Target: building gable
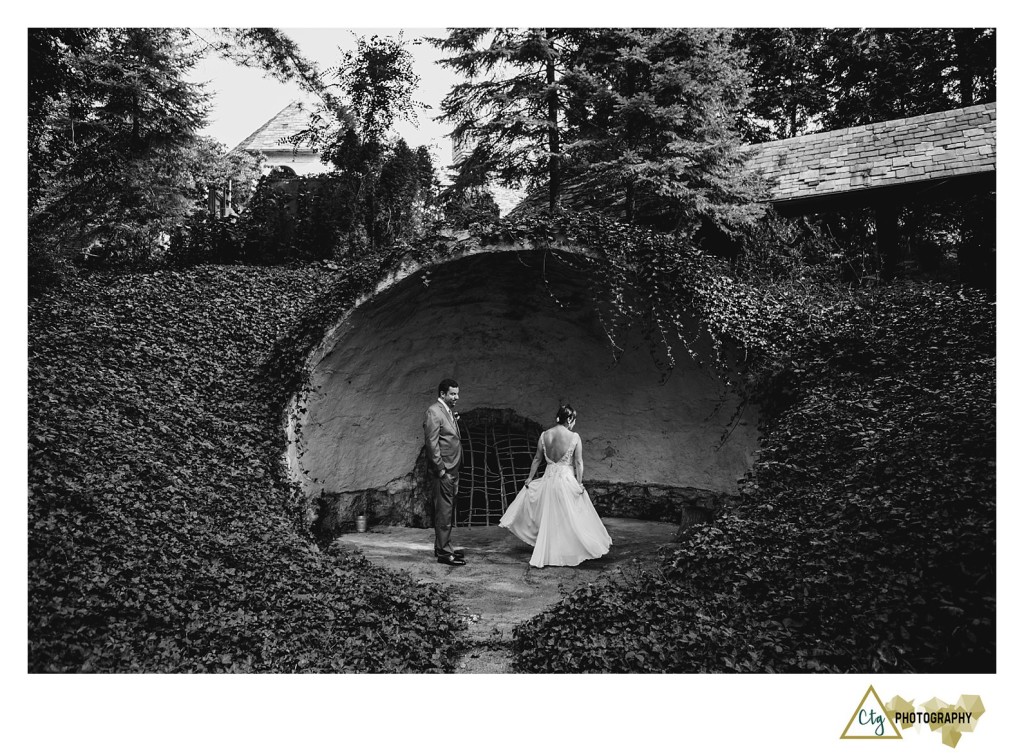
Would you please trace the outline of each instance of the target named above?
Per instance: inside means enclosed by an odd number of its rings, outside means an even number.
[[[236,146],[232,151],[244,151],[254,155],[261,154],[265,157],[267,170],[276,166],[288,166],[300,175],[325,172],[330,168],[321,162],[317,151],[308,146],[295,147],[287,141],[309,126],[310,106],[298,101],[293,101]]]

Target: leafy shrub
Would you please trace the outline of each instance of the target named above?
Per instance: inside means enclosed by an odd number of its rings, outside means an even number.
[[[278,180],[262,179],[243,214],[220,219],[200,212],[177,230],[167,260],[176,267],[208,263],[279,264],[344,258],[364,251],[367,245],[365,231],[358,222],[357,199],[351,181],[338,173]]]
[[[297,530],[298,505],[279,474],[279,408],[286,396],[303,389],[305,357],[332,321],[406,253],[421,261],[440,259],[478,242],[528,241],[543,249],[567,241],[585,245],[604,258],[591,289],[614,338],[616,325],[642,321],[653,335],[689,334],[679,311],[692,311],[717,348],[716,367],[764,409],[763,448],[736,508],[710,525],[696,527],[653,568],[586,587],[515,632],[516,666],[522,671],[991,671],[994,667],[994,310],[981,296],[937,285],[909,284],[855,290],[794,265],[752,282],[677,240],[584,214],[499,221],[472,238],[443,232],[352,258],[337,278],[308,270],[219,268],[85,280],[35,303],[30,310],[29,668],[36,671],[428,671],[449,669],[459,639],[442,594],[384,573],[358,558],[322,555]]]
[[[237,216],[222,218],[215,217],[206,213],[197,213],[188,222],[178,226],[172,236],[170,246],[164,262],[170,268],[180,268],[205,264],[227,264],[236,263],[241,259],[240,240],[242,228]]]
[[[934,284],[904,283],[858,289],[843,283],[836,269],[855,257],[825,249],[814,259],[814,235],[789,260],[777,256],[793,247],[784,227],[770,228],[763,238],[781,245],[760,259],[745,258],[734,264],[702,254],[686,240],[620,225],[597,215],[567,215],[496,222],[485,238],[578,243],[601,256],[590,289],[614,348],[620,329],[639,323],[663,355],[662,368],[674,368],[673,346],[680,343],[700,363],[695,341],[710,342],[715,357],[706,364],[762,409],[762,451],[742,490],[741,504],[710,526],[698,527],[653,570],[624,585],[610,582],[588,588],[516,631],[517,668],[528,671],[991,671],[994,667],[994,519],[995,513],[994,310],[983,294]]]
[[[30,238],[28,248],[27,270],[28,274],[28,294],[30,299],[35,298],[50,290],[57,288],[66,280],[75,276],[78,270],[65,258],[45,244],[37,242]]]
[[[365,558],[321,551],[301,529],[299,501],[282,473],[281,380],[269,384],[265,363],[276,342],[292,329],[305,302],[337,283],[320,268],[287,269],[200,266],[189,271],[92,275],[32,303],[29,314],[29,672],[391,672],[448,670],[459,647],[459,626],[444,592],[372,566]]]
[[[527,671],[612,671],[616,672],[781,671],[995,671],[995,433],[994,310],[982,295],[929,284],[907,284],[852,292],[809,326],[771,312],[760,363],[749,375],[768,412],[761,453],[743,488],[743,502],[712,525],[697,527],[654,568],[624,586],[606,582],[579,593],[516,631],[517,668]],[[756,344],[766,335],[752,308],[725,321],[741,343]],[[777,306],[780,298],[763,295],[763,305]],[[781,342],[770,336],[789,330],[790,336]]]

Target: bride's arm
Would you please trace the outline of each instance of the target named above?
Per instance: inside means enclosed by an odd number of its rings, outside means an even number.
[[[542,438],[539,438],[536,452],[527,478],[525,482],[524,486],[528,486],[533,479],[540,465],[540,463],[543,457],[543,442]]]
[[[582,487],[583,479],[584,465],[582,455],[582,443],[580,439],[576,443],[574,450],[574,463],[577,481]]]

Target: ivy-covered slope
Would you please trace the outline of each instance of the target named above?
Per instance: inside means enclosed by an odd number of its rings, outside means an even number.
[[[639,322],[651,336],[692,342],[688,314],[695,314],[719,361],[742,369],[740,388],[761,404],[765,417],[763,450],[738,507],[670,550],[659,568],[641,572],[626,585],[591,584],[516,632],[519,671],[993,671],[995,658],[995,314],[984,298],[936,285],[899,284],[856,291],[812,280],[769,284],[733,279],[720,264],[676,240],[586,214],[504,220],[469,237],[444,234],[354,261],[332,280],[315,271],[231,267],[86,280],[34,304],[30,310],[29,399],[29,667],[35,671],[392,671],[449,669],[458,636],[442,594],[372,568],[363,560],[323,555],[301,535],[298,508],[278,474],[282,440],[277,418],[285,396],[303,387],[302,361],[328,324],[397,263],[400,252],[427,263],[481,242],[583,245],[596,255],[592,293],[614,346],[616,331]]]
[[[295,360],[283,366],[270,355],[302,350],[290,344],[299,320],[314,299],[324,308],[340,285],[320,268],[201,267],[187,271],[96,277],[79,281],[32,303],[29,318],[29,670],[35,672],[164,672],[441,671],[449,669],[459,644],[459,628],[445,593],[375,567],[362,558],[322,552],[301,533],[299,506],[280,470],[283,437],[279,423],[284,393],[296,385]]]
[[[856,671],[992,672],[995,665],[995,311],[982,296],[938,286],[902,284],[849,293],[769,290],[705,272],[683,281],[709,325],[750,355],[747,388],[761,399],[767,417],[762,452],[744,488],[742,504],[712,524],[697,527],[654,568],[640,573],[627,585],[602,583],[586,587],[516,631],[517,669],[544,672]]]

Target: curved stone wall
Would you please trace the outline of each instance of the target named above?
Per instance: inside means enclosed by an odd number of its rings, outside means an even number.
[[[313,390],[300,417],[302,437],[289,455],[308,495],[327,494],[336,499],[360,500],[408,497],[415,487],[414,468],[422,443],[421,419],[442,378],[449,376],[460,382],[460,413],[475,408],[507,409],[549,427],[560,400],[570,401],[580,413],[576,430],[582,436],[587,480],[611,486],[659,486],[733,495],[737,480],[749,467],[757,443],[756,418],[748,408],[724,445],[718,446],[737,405],[734,397],[723,400],[722,384],[694,365],[680,348],[677,367],[665,381],[638,332],[629,335],[623,357],[614,363],[606,335],[588,297],[589,280],[583,264],[571,254],[536,251],[480,253],[407,275],[352,310],[330,337],[326,352],[313,370]]]

